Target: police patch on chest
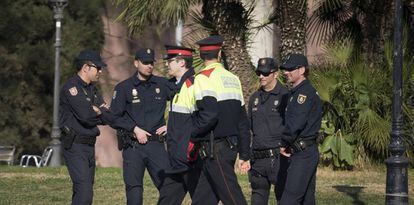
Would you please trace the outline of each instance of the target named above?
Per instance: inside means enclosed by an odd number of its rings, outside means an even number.
[[[113,94],[112,100],[113,99],[117,98],[116,97],[117,91],[115,90]]]
[[[255,106],[257,106],[259,102],[259,99],[257,98],[255,98],[254,103]]]
[[[77,88],[75,87],[73,87],[69,89],[69,91],[72,96],[76,96],[78,93]]]
[[[139,103],[140,101],[140,99],[136,99],[132,100],[132,103]]]
[[[155,91],[158,95],[160,92],[160,88],[155,88]]]
[[[131,93],[133,97],[137,97],[138,93],[138,91],[134,88],[133,90],[132,88],[132,93]]]
[[[299,94],[298,99],[297,97],[297,101],[299,104],[303,104],[306,100],[307,96],[305,95]]]
[[[274,106],[277,106],[279,103],[279,101],[277,100],[274,101]]]

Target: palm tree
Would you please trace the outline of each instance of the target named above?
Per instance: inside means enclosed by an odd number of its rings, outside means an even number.
[[[276,9],[272,18],[280,28],[281,32],[281,58],[283,59],[291,53],[300,53],[304,54],[306,50],[306,37],[307,33],[306,29],[307,15],[308,0],[278,0],[277,3]]]
[[[156,24],[161,27],[165,27],[177,24],[179,20],[185,20],[188,13],[198,25],[202,25],[204,29],[194,28],[189,39],[198,40],[211,34],[218,34],[224,37],[225,41],[223,48],[228,64],[228,68],[242,79],[242,84],[245,98],[247,100],[254,87],[255,81],[253,70],[254,66],[250,61],[250,57],[247,50],[247,46],[251,13],[253,7],[245,7],[241,1],[237,0],[168,0],[158,1],[136,0],[116,0],[116,4],[125,8],[119,17],[126,21],[131,34],[138,34],[147,26]],[[192,7],[197,7],[198,3],[202,3],[202,8],[200,13],[195,9],[191,10]]]
[[[370,63],[379,64],[384,61],[384,46],[386,41],[389,40],[392,30],[393,17],[392,8],[392,1],[371,1],[349,0],[318,0],[315,9],[308,22],[307,27],[310,32],[310,38],[312,42],[318,44],[331,41],[342,40],[349,37],[353,40],[354,50],[360,52],[367,54],[366,58]]]

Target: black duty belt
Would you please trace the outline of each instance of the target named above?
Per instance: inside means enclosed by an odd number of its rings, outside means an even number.
[[[150,134],[152,135],[148,137],[148,141],[153,141],[164,142],[165,140],[165,136],[163,136],[156,134]]]
[[[316,138],[298,138],[291,146],[291,147],[293,150],[293,152],[299,152],[303,151],[308,147],[316,144]]]
[[[271,148],[273,149],[259,150],[253,150],[252,152],[254,160],[255,159],[261,159],[266,158],[277,157],[279,154],[279,148]]]
[[[84,137],[76,136],[74,139],[73,143],[80,144],[84,144],[91,145],[91,146],[95,145],[96,141],[96,137]]]
[[[214,150],[218,150],[224,147],[230,147],[228,148],[233,149],[237,146],[237,142],[235,140],[238,138],[233,136],[232,136],[230,137],[225,137],[217,138],[213,140],[213,144],[210,143],[210,141],[203,141],[199,142],[199,155],[201,159],[203,159],[208,158],[206,157],[213,158],[214,156]]]

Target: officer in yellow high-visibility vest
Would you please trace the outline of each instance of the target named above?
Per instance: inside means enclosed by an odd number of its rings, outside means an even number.
[[[211,36],[197,42],[200,47],[200,56],[204,61],[205,66],[195,78],[194,87],[194,92],[196,103],[196,110],[193,116],[193,128],[190,140],[200,146],[199,154],[201,161],[202,170],[197,187],[192,199],[192,204],[203,204],[203,200],[211,194],[210,185],[213,189],[215,194],[224,205],[242,205],[247,204],[234,171],[234,165],[236,161],[237,154],[239,153],[239,165],[243,173],[250,169],[249,155],[250,137],[249,127],[243,97],[241,85],[239,78],[224,68],[220,62],[221,56],[221,47],[224,39],[220,36]]]
[[[168,68],[168,74],[174,78],[169,79],[176,87],[176,93],[171,103],[171,108],[169,114],[167,128],[167,139],[166,137],[168,155],[169,155],[170,168],[165,171],[166,176],[163,183],[163,187],[159,197],[158,205],[181,205],[187,192],[192,197],[196,187],[201,170],[195,162],[194,144],[189,142],[192,128],[192,121],[191,116],[195,109],[195,101],[193,89],[194,77],[194,70],[192,66],[193,60],[193,49],[181,46],[176,46],[166,45],[167,54],[164,57],[165,63]],[[211,196],[204,199],[204,205],[216,205],[218,200],[212,192]]]

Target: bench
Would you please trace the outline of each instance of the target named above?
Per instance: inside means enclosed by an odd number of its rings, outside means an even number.
[[[7,162],[8,165],[13,165],[14,159],[14,154],[16,149],[15,146],[0,146],[0,161],[4,161]]]

